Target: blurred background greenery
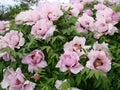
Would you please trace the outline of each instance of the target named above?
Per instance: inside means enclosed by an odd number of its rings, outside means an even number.
[[[27,10],[31,8],[33,7],[31,6],[35,6],[37,4],[38,0],[14,0],[15,2],[19,2],[19,4],[11,5],[7,4],[9,5],[5,4],[4,5],[2,1],[0,1],[0,20],[9,20],[14,19],[16,15],[22,11]]]

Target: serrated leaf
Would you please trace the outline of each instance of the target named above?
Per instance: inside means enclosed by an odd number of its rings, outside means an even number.
[[[49,52],[51,48],[50,46],[44,46],[40,48],[42,49],[40,50],[45,50],[45,48],[47,52]]]
[[[114,68],[120,68],[120,64],[118,63],[113,62],[112,64]]]
[[[51,41],[51,45],[52,44],[56,41],[57,37],[53,37]]]
[[[82,76],[79,74],[76,76],[75,82],[76,80],[77,86],[80,85]]]

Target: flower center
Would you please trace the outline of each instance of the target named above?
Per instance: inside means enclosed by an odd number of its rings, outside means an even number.
[[[20,80],[16,79],[16,83],[14,84],[18,85],[22,83]]]
[[[78,50],[82,51],[82,47],[81,44],[74,44],[75,49]]]
[[[99,66],[102,66],[103,64],[103,63],[100,59],[96,59],[93,64],[95,68]]]
[[[35,55],[32,55],[31,58],[34,59]]]
[[[41,53],[37,52],[35,54],[31,55],[31,59],[33,59],[31,61],[33,65],[35,65],[39,63],[43,60],[42,57],[43,55]]]
[[[84,27],[80,22],[79,26],[84,29],[86,29],[86,27]]]
[[[87,21],[85,22],[87,26],[88,25],[91,24]]]

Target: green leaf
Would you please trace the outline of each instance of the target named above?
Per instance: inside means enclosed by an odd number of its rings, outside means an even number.
[[[2,81],[3,77],[3,69],[5,68],[3,64],[4,63],[0,63],[0,83]]]
[[[70,89],[70,84],[66,81],[67,82],[63,82],[60,86],[61,90],[68,90],[69,87]]]
[[[78,87],[78,85],[80,85],[82,78],[81,80],[82,76],[81,74],[77,74],[75,81],[76,81]]]
[[[120,64],[118,63],[113,62],[112,64],[114,68],[120,68]]]
[[[56,41],[57,37],[52,37],[52,41],[51,42],[52,44]]]
[[[120,12],[120,4],[112,6],[113,10],[116,12]]]
[[[41,50],[46,50],[48,53],[50,51],[51,47],[49,46],[45,46],[41,47]]]

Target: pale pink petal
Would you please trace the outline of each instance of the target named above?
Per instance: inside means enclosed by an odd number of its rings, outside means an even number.
[[[79,64],[74,67],[70,68],[70,71],[75,74],[79,73],[84,67],[80,64],[78,63]]]
[[[36,85],[36,84],[27,80],[28,81],[25,81],[23,85],[21,90],[34,90],[34,89]]]
[[[47,62],[45,61],[40,61],[42,62],[37,65],[39,68],[45,68],[47,66]]]

